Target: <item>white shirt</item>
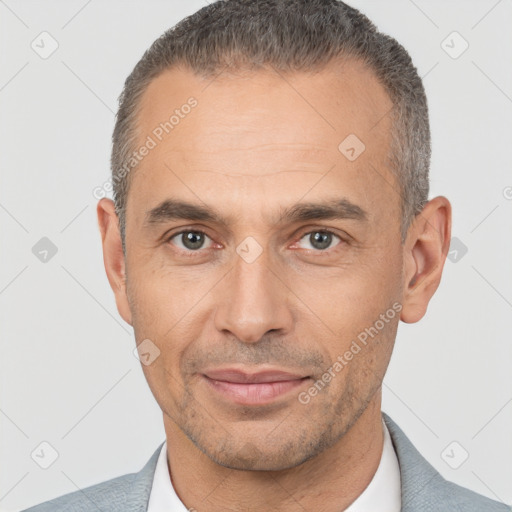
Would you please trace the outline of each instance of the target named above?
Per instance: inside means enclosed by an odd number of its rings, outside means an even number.
[[[384,435],[383,451],[380,462],[376,472],[370,483],[358,498],[347,508],[344,512],[400,512],[401,506],[401,485],[399,464],[394,450],[389,432],[384,422],[382,420]],[[178,497],[172,485],[167,462],[167,445],[164,441],[156,466],[147,512],[188,512],[187,508]]]

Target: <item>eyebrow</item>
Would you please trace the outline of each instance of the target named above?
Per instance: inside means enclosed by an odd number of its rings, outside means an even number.
[[[291,207],[285,209],[280,216],[280,222],[301,222],[313,220],[342,220],[346,219],[364,221],[368,219],[367,213],[359,206],[346,199],[335,199],[317,203],[312,202],[306,203],[299,203]]]
[[[315,220],[342,220],[346,219],[362,221],[368,220],[368,213],[357,205],[346,199],[342,198],[318,202],[299,203],[281,210],[277,223],[294,223]],[[173,199],[167,199],[146,213],[144,224],[148,226],[179,220],[201,221],[227,225],[233,220],[232,216],[224,217],[211,207]]]

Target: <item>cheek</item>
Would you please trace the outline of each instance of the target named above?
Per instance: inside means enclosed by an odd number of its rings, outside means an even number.
[[[164,335],[172,329],[194,309],[209,288],[209,281],[201,278],[194,273],[184,267],[172,267],[165,265],[162,259],[148,254],[144,256],[133,260],[128,273],[127,290],[134,318],[134,325]]]
[[[400,299],[401,273],[399,264],[395,263],[391,266],[390,261],[396,262],[397,255],[388,254],[377,258],[375,253],[373,259],[367,262],[355,262],[346,268],[320,269],[308,274],[300,274],[295,277],[293,287],[294,292],[300,299],[322,322],[334,336],[338,336],[344,339],[371,324],[395,302]]]
[[[184,267],[166,268],[159,265],[149,265],[149,258],[144,261],[132,262],[139,265],[135,271],[129,273],[127,289],[132,307],[133,326],[137,343],[149,338],[157,347],[160,352],[157,362],[145,368],[146,378],[157,387],[165,388],[167,379],[179,378],[179,364],[188,347],[200,338],[208,322],[211,309],[208,293],[218,279],[211,275],[199,276]],[[173,377],[163,371],[163,367],[172,373]]]

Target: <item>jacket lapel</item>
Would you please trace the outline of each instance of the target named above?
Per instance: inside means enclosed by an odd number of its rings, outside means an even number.
[[[412,444],[404,433],[384,411],[382,414],[389,431],[397,456],[400,468],[401,480],[401,486],[402,512],[424,512],[441,509],[436,507],[445,507],[453,503],[451,497],[446,494],[446,481],[427,461]]]
[[[154,475],[159,454],[164,443],[162,442],[142,469],[137,473],[133,475],[133,479],[130,486],[130,490],[126,498],[126,505],[122,503],[113,504],[112,508],[110,510],[117,512],[124,512],[128,511],[133,512],[146,512],[147,510]]]

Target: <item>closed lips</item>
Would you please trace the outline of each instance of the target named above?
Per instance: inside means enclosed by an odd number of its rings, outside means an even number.
[[[256,373],[249,373],[234,369],[223,369],[221,370],[210,370],[203,373],[208,378],[214,380],[242,384],[253,384],[299,380],[300,380],[308,377],[289,372],[269,370]]]

